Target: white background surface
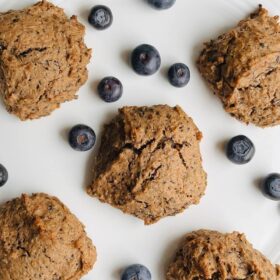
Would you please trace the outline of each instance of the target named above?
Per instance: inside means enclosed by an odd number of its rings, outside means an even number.
[[[86,226],[87,231],[97,247],[98,261],[92,271],[83,280],[102,280],[119,279],[119,270],[132,263],[142,263],[149,267],[155,280],[164,279],[164,271],[184,234],[190,231],[202,228],[214,229],[229,232],[235,230],[245,232],[251,242],[274,262],[280,262],[280,205],[263,197],[257,187],[259,179],[271,172],[280,172],[280,127],[262,129],[240,123],[225,113],[219,100],[210,92],[196,70],[195,61],[204,41],[213,38],[234,25],[241,19],[257,8],[258,0],[178,0],[175,6],[169,10],[160,12],[153,9],[142,0],[57,0],[53,2],[65,8],[68,15],[77,14],[87,29],[86,41],[89,47],[93,48],[93,58],[89,67],[89,81],[80,91],[78,100],[63,105],[49,117],[34,121],[21,122],[15,117],[8,114],[0,103],[1,129],[0,136],[0,162],[7,167],[10,177],[9,181],[0,191],[0,203],[26,192],[45,192],[59,197],[79,218]],[[84,188],[90,181],[90,172],[93,152],[81,153],[71,150],[66,140],[68,128],[78,123],[84,123],[93,127],[99,138],[102,125],[116,113],[116,109],[124,105],[147,105],[156,103],[179,104],[194,119],[204,135],[201,147],[205,168],[208,174],[208,186],[207,191],[200,204],[175,217],[167,218],[152,226],[144,226],[142,222],[96,200],[86,195]],[[157,47],[162,57],[162,70],[155,75],[150,77],[137,76],[127,64],[128,53],[140,43],[148,43]],[[244,134],[250,137],[256,146],[256,155],[252,162],[245,166],[237,166],[228,161],[222,149],[224,141],[238,134]],[[106,104],[99,99],[95,90],[97,81],[108,75],[114,75],[122,81],[124,86],[124,94],[121,100],[113,104]],[[91,7],[96,4],[105,4],[111,7],[114,15],[114,22],[110,29],[103,31],[97,31],[87,24],[86,18]],[[174,62],[183,62],[189,65],[191,72],[191,82],[185,89],[177,89],[170,86],[165,77],[166,68]],[[2,11],[21,8],[35,2],[30,0],[0,0],[0,7]],[[280,14],[280,2],[276,0],[263,0],[262,3],[274,14]]]

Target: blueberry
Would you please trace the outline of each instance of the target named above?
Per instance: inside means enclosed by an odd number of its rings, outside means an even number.
[[[6,168],[1,164],[0,165],[0,187],[4,186],[8,180],[8,172]]]
[[[145,266],[137,264],[130,266],[124,270],[121,276],[121,280],[151,280],[151,274],[149,270]]]
[[[254,145],[250,139],[245,136],[241,135],[240,135],[231,139],[228,144],[226,150],[227,156],[233,163],[238,164],[245,164],[249,162],[253,157],[255,153],[255,149]]]
[[[271,199],[274,200],[280,201],[280,174],[276,173],[271,173],[273,174],[268,175],[263,182],[262,187],[262,189],[265,195]]]
[[[133,68],[135,72],[141,75],[145,75],[146,76],[151,75],[158,71],[160,67],[161,63],[161,58],[159,53],[156,48],[150,45],[146,44],[142,44],[134,49],[131,56],[131,63]]]
[[[88,18],[89,23],[97,29],[99,30],[103,30],[111,26],[113,20],[113,16],[111,10],[107,7],[102,5],[98,5],[93,7]]]
[[[168,75],[169,82],[174,86],[177,87],[183,87],[187,85],[190,79],[190,71],[188,67],[185,64],[181,63],[175,63],[169,68]]]
[[[171,7],[175,4],[176,0],[148,0],[148,3],[152,5],[155,8],[160,10],[167,9]]]
[[[79,124],[75,126],[70,130],[69,135],[69,143],[72,148],[77,151],[87,151],[91,149],[94,145],[96,141],[96,136],[94,131],[89,127],[88,126]]]
[[[101,80],[98,86],[98,91],[99,95],[104,101],[109,103],[114,102],[120,99],[122,95],[123,91],[123,87],[122,84],[117,78],[113,77],[105,77],[105,78]]]

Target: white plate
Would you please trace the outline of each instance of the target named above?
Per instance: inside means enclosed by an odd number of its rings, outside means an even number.
[[[88,30],[86,38],[88,46],[93,48],[93,58],[89,67],[90,73],[88,82],[80,91],[80,98],[76,101],[65,104],[50,116],[36,121],[21,122],[16,118],[8,114],[0,103],[1,126],[0,147],[0,161],[8,168],[10,176],[8,184],[0,190],[0,203],[26,192],[46,192],[59,197],[81,220],[85,225],[98,250],[98,260],[93,270],[83,279],[88,280],[95,279],[102,280],[119,279],[119,270],[132,263],[143,263],[151,269],[154,280],[164,279],[164,271],[167,264],[173,256],[179,241],[186,232],[201,228],[208,228],[229,232],[235,230],[245,232],[249,240],[268,257],[274,262],[280,262],[280,205],[263,197],[256,185],[260,178],[271,172],[280,172],[280,127],[262,129],[252,126],[246,126],[232,118],[223,111],[220,101],[209,90],[198,73],[195,62],[203,42],[236,25],[238,21],[257,8],[260,0],[197,0],[193,1],[179,0],[172,9],[160,12],[152,9],[142,0],[75,0],[69,1],[57,0],[53,3],[63,6],[69,15],[77,14]],[[99,137],[103,124],[115,114],[118,107],[125,105],[147,105],[157,103],[180,104],[194,119],[204,135],[201,147],[205,167],[209,180],[207,191],[200,204],[175,217],[167,218],[152,226],[144,226],[142,222],[90,197],[85,193],[84,188],[90,181],[92,153],[81,153],[71,150],[66,140],[66,132],[72,126],[78,123],[84,123],[93,127]],[[150,43],[158,48],[162,57],[162,71],[151,77],[141,77],[136,75],[127,64],[127,57],[130,50],[141,43]],[[238,134],[245,134],[254,141],[257,151],[254,160],[246,166],[235,166],[227,160],[221,147],[224,141]],[[118,103],[106,104],[97,97],[95,88],[98,80],[106,75],[116,75],[124,84],[124,96]],[[105,31],[97,31],[87,24],[87,14],[92,6],[101,3],[110,6],[114,14],[114,22],[111,28]],[[177,61],[184,62],[190,66],[192,76],[190,84],[185,89],[176,89],[170,86],[164,76],[166,67]],[[35,2],[31,0],[0,0],[1,11],[21,8]],[[276,0],[262,0],[263,5],[269,9],[272,14],[280,14],[280,2]]]

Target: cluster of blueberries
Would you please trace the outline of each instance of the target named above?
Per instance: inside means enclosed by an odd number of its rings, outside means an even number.
[[[147,44],[142,44],[134,49],[131,54],[131,65],[133,69],[137,74],[146,76],[151,75],[157,72],[161,65],[161,58],[157,48]],[[244,135],[240,135],[232,138],[227,144],[226,149],[226,154],[229,160],[236,164],[245,164],[252,160],[255,154],[255,147],[252,141]],[[81,151],[88,151],[94,147],[96,140],[96,135],[93,129],[85,125],[80,124],[75,126],[70,130],[68,139],[70,145],[74,150]],[[106,102],[114,102],[121,98],[123,91],[122,83],[116,77],[106,77],[100,81],[98,88],[98,95]],[[93,7],[88,18],[90,24],[99,30],[103,30],[107,28],[112,24],[113,18],[112,12],[108,7],[101,5]],[[169,68],[168,75],[168,79],[171,84],[176,87],[183,87],[187,85],[190,79],[190,72],[188,67],[182,63],[175,63]],[[280,201],[280,174],[274,173],[269,175],[263,180],[262,187],[263,193],[272,200]],[[143,265],[136,264],[130,266],[122,272],[121,280],[151,280],[152,277],[150,271]],[[147,0],[147,2],[155,8],[161,10],[170,8],[175,4],[176,0]],[[4,186],[8,179],[8,170],[0,163],[0,187]]]
[[[134,71],[139,75],[148,76],[155,74],[159,69],[161,65],[161,56],[156,48],[148,44],[142,44],[134,49],[131,54],[131,65]],[[106,102],[115,102],[121,98],[123,91],[122,83],[116,77],[106,77],[98,84],[98,92],[100,97]],[[92,8],[88,18],[89,23],[98,30],[104,30],[111,26],[113,19],[112,11],[107,6],[101,5],[97,5]],[[190,79],[190,72],[188,67],[183,63],[175,63],[170,68],[167,76],[170,83],[176,87],[183,87],[187,85]],[[176,0],[148,0],[149,4],[158,9],[167,9],[174,5]]]
[[[255,147],[252,141],[247,137],[243,135],[238,135],[240,136],[233,137],[228,143],[226,147],[226,154],[229,160],[236,164],[242,165],[247,163],[251,161],[255,154]],[[276,173],[272,173],[267,176],[263,181],[261,185],[261,188],[264,194],[269,198],[273,200],[280,201],[280,174]]]

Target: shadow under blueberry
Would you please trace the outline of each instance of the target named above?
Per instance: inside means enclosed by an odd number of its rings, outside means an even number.
[[[98,91],[98,86],[100,82],[102,79],[102,78],[98,79],[97,79],[92,82],[90,87],[91,87],[92,92],[98,96],[99,98]]]
[[[78,14],[80,19],[85,20],[83,21],[88,22],[89,13],[90,13],[92,7],[93,6],[89,4],[87,7],[82,8]]]
[[[226,139],[219,141],[218,143],[217,141],[216,147],[221,153],[225,154],[226,148],[228,141],[228,139]]]
[[[264,179],[264,177],[258,177],[253,180],[253,185],[258,191],[262,192],[262,183]]]
[[[121,58],[124,63],[130,68],[131,68],[130,65],[130,58],[132,50],[133,49],[125,49],[127,50],[123,50],[120,55]]]
[[[60,135],[63,140],[64,141],[68,143],[68,139],[69,131],[70,131],[72,127],[65,127],[67,128],[63,128],[60,132]]]
[[[113,271],[112,275],[113,279],[118,280],[120,279],[121,275],[125,268],[124,266],[123,268],[119,268]]]
[[[149,5],[148,0],[142,0],[141,2],[146,6],[149,8],[149,7],[150,3]]]
[[[171,65],[169,66],[162,66],[160,70],[160,73],[163,78],[168,82],[168,72]]]

